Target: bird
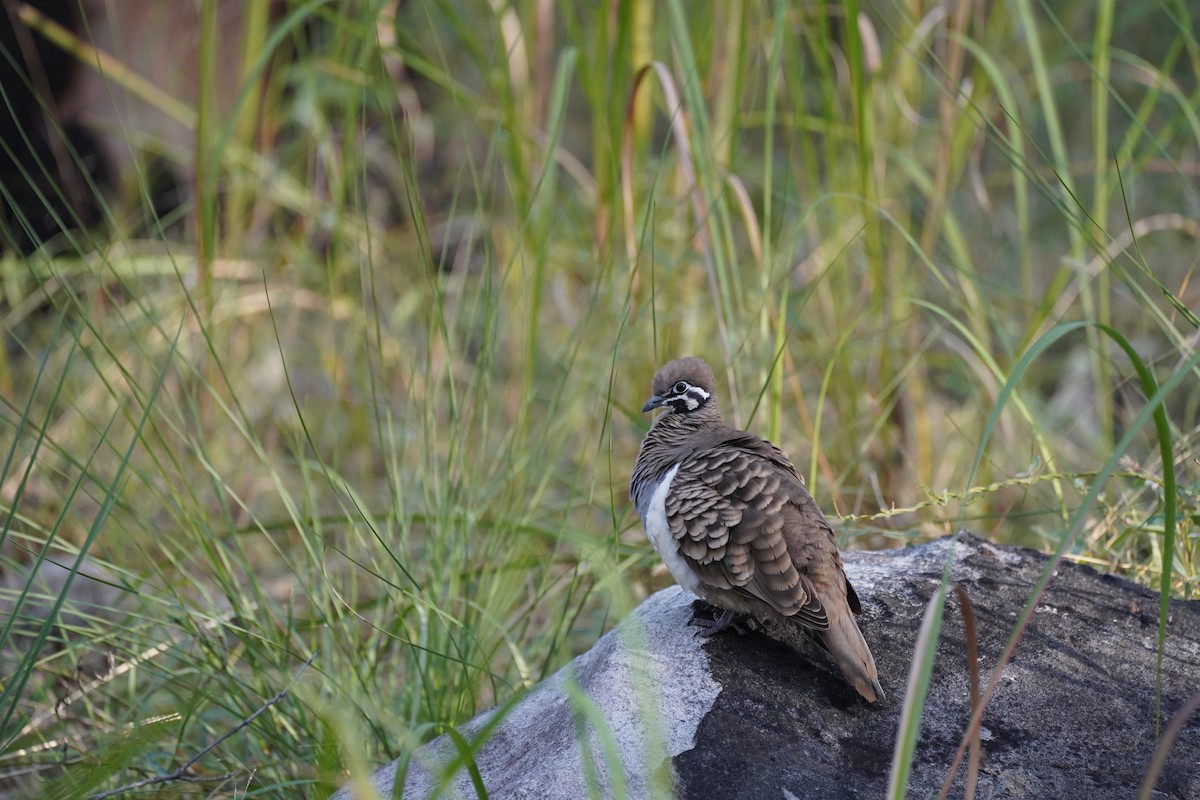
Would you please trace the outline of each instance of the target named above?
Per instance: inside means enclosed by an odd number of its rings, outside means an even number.
[[[719,615],[709,620],[693,619],[706,637],[744,620],[791,620],[815,636],[827,649],[850,684],[870,703],[885,698],[873,657],[854,617],[862,612],[860,601],[846,576],[834,532],[788,457],[778,447],[755,434],[728,426],[722,420],[713,370],[701,358],[690,356],[670,361],[656,371],[643,413],[662,409],[641,443],[630,482],[630,494],[648,538],[679,586],[717,608]]]

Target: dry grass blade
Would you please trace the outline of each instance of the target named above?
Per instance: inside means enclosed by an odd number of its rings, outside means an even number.
[[[673,137],[679,152],[679,162],[693,207],[697,227],[694,244],[704,256],[711,276],[711,248],[708,241],[703,198],[698,185],[694,168],[687,119],[677,87],[666,65],[656,61],[642,67],[637,73],[627,102],[622,144],[621,167],[622,200],[625,225],[626,253],[631,269],[636,269],[638,258],[634,209],[632,163],[632,152],[638,95],[646,76],[652,71],[656,73],[666,100]]]
[[[753,202],[742,180],[735,175],[728,175],[726,181],[733,193],[737,207],[741,212],[745,226],[747,239],[756,265],[762,266],[763,260],[762,234]]]
[[[1148,768],[1138,795],[1138,800],[1151,800],[1154,794],[1154,788],[1161,773],[1171,748],[1188,721],[1200,708],[1200,692],[1196,692],[1189,700],[1174,716],[1160,739],[1153,758]]]
[[[78,62],[97,70],[132,94],[154,106],[189,128],[195,125],[196,117],[195,110],[159,88],[153,82],[143,78],[111,55],[100,50],[51,19],[29,3],[22,3],[17,6],[17,15],[21,22],[38,32],[59,47],[75,56]]]
[[[978,642],[973,607],[967,592],[962,586],[956,585],[952,588],[959,601],[964,625],[964,633],[967,649],[967,661],[971,706],[973,713],[978,709],[980,701],[979,662]],[[964,791],[964,800],[972,800],[976,788],[981,758],[981,737],[977,728],[970,738],[970,753]],[[939,798],[943,800],[949,796],[951,786],[961,760],[961,752],[955,759],[947,773]]]

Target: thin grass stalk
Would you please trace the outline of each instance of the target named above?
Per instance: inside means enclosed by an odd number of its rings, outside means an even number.
[[[940,63],[944,85],[938,99],[938,130],[939,144],[931,190],[928,194],[929,202],[920,238],[921,250],[933,253],[950,189],[952,171],[956,173],[960,165],[952,163],[961,151],[954,146],[954,131],[960,116],[957,112],[965,90],[962,81],[964,50],[962,43],[971,7],[971,0],[960,0],[955,5],[947,24],[945,61]]]
[[[852,120],[856,144],[858,189],[865,205],[874,205],[875,201],[873,165],[874,156],[872,147],[873,141],[871,120],[869,109],[866,71],[861,37],[858,25],[859,7],[857,0],[847,0],[843,12],[843,27],[846,63],[849,73],[849,91],[852,110]],[[876,291],[882,291],[884,283],[876,273]]]
[[[979,134],[969,107],[979,90],[974,79],[964,79],[967,30],[973,5],[969,0],[961,0],[951,11],[944,35],[946,55],[938,64],[943,85],[938,100],[940,154],[936,161],[931,186],[922,189],[930,199],[920,239],[922,252],[934,254],[940,237],[958,264],[958,288],[968,309],[967,315],[976,336],[989,351],[993,349],[988,323],[988,314],[980,298],[979,278],[963,240],[954,212],[948,209],[951,194],[961,182],[962,173],[968,166],[972,142]],[[906,383],[911,397],[908,413],[912,419],[913,458],[915,471],[922,485],[931,485],[934,479],[934,423],[931,418],[928,397],[930,390],[929,371],[923,362],[916,364],[914,377]],[[908,325],[909,351],[913,351],[920,336],[917,324]]]
[[[774,216],[774,165],[775,141],[779,95],[778,83],[783,61],[784,38],[788,17],[785,0],[775,0],[773,4],[773,16],[770,22],[771,36],[766,76],[763,175],[762,254],[760,270],[760,293],[765,298],[769,297],[770,271],[775,261],[774,244],[776,226]],[[775,312],[774,332],[769,331],[769,310],[765,301],[761,312],[762,336],[764,341],[771,341],[773,332],[773,350],[776,355],[767,374],[768,394],[768,439],[776,442],[781,441],[782,417],[783,372],[779,357],[785,349],[788,331],[787,314],[790,283],[790,268],[783,269],[783,286]]]
[[[1103,226],[1107,220],[1111,180],[1107,166],[1111,157],[1108,146],[1110,77],[1111,69],[1110,42],[1112,34],[1115,3],[1111,0],[1101,0],[1096,6],[1096,20],[1092,42],[1092,135],[1094,172],[1092,221],[1097,226]],[[1097,290],[1099,297],[1098,321],[1102,324],[1109,324],[1109,275],[1102,271],[1097,277]],[[1098,231],[1098,239],[1103,231]]]
[[[206,327],[210,323],[215,300],[213,293],[212,261],[215,255],[217,231],[216,208],[218,166],[215,156],[214,138],[217,127],[217,74],[216,65],[218,49],[217,0],[202,0],[201,5],[196,120],[194,145],[195,157],[193,176],[196,214],[195,218],[198,286],[201,300],[202,320]]]
[[[1012,196],[1020,262],[1020,283],[1022,296],[1035,297],[1030,246],[1035,238],[1031,230],[1029,211],[1030,182],[1026,171],[1028,159],[1025,154],[1024,127],[1015,93],[1003,69],[991,52],[974,39],[951,35],[976,60],[976,85],[984,84],[980,77],[986,78],[986,85],[996,92],[996,102],[1003,111],[1004,128],[992,125],[986,116],[986,112],[973,97],[970,101],[970,108],[977,114],[977,120],[1001,146],[1001,150],[1011,165]],[[998,7],[992,7],[992,14],[999,14]]]
[[[580,13],[581,22],[573,15],[567,14],[569,37],[571,21],[582,26],[574,38],[590,38],[591,46],[580,68],[581,88],[589,100],[591,128],[591,172],[597,188],[596,203],[593,221],[593,232],[598,248],[603,250],[610,246],[614,212],[612,206],[614,180],[617,170],[613,153],[617,139],[617,121],[621,117],[614,107],[620,100],[619,93],[609,91],[609,86],[618,82],[613,78],[621,62],[612,55],[620,52],[621,33],[629,30],[620,23],[627,18],[629,0],[609,0],[594,11],[594,18]],[[609,22],[613,19],[618,19],[616,31],[611,30]],[[615,45],[610,39],[613,35],[619,39]],[[586,28],[590,25],[590,37]]]
[[[842,326],[839,336],[826,363],[816,401],[816,410],[814,415],[809,468],[807,474],[810,484],[814,483],[823,452],[821,433],[825,411],[831,402],[829,398],[835,380],[835,369],[845,356],[844,351],[864,320],[870,317],[870,311],[863,311]],[[831,480],[831,484],[837,483]]]
[[[643,2],[639,0],[616,0],[620,5],[620,21],[623,28],[628,30],[629,50],[629,60],[625,63],[622,75],[627,78],[654,59],[654,32],[656,4]],[[650,95],[640,96],[635,106],[633,116],[635,146],[639,151],[644,148],[651,131],[653,109]],[[620,94],[613,92],[613,111],[620,111]]]
[[[526,132],[532,128],[529,64],[524,34],[516,9],[499,0],[488,0],[500,47],[493,69],[492,81],[497,82],[501,101],[501,116],[506,133],[505,142],[506,165],[510,171],[508,186],[512,195],[513,207],[521,214],[531,207],[529,168],[528,161],[532,153]]]
[[[731,0],[713,8],[717,31],[723,31],[714,65],[716,74],[720,76],[716,89],[716,101],[714,105],[713,144],[713,159],[716,170],[723,175],[729,172],[732,161],[735,143],[740,127],[740,101],[744,88],[743,81],[746,29],[746,13],[744,0]]]
[[[979,663],[978,642],[973,607],[969,595],[964,587],[955,583],[953,590],[959,602],[964,624],[964,637],[967,649],[967,663],[970,703],[973,712],[976,708],[980,700]],[[977,734],[971,738],[968,768],[964,790],[964,800],[972,800],[975,793],[981,758],[981,736]],[[957,768],[948,772],[939,795],[939,800],[947,800]]]
[[[711,244],[703,220],[704,204],[693,166],[688,119],[674,80],[666,66],[655,60],[640,69],[635,76],[626,110],[621,162],[621,174],[627,254],[631,271],[639,268],[638,228],[635,218],[633,187],[633,116],[636,98],[647,75],[652,72],[656,75],[667,106],[672,133],[672,140],[678,150],[678,160],[697,220],[695,243],[707,262],[711,262]],[[718,325],[723,325],[718,315]]]
[[[552,58],[555,39],[555,4],[550,0],[530,0],[525,9],[528,16],[532,16],[533,48],[531,79],[534,83],[531,118],[543,125],[548,125],[547,112],[549,102],[550,82],[552,78]]]
[[[271,161],[256,152],[256,138],[263,109],[266,73],[289,37],[310,20],[328,0],[308,0],[277,23],[273,29],[268,26],[270,3],[251,2],[247,12],[249,20],[243,39],[239,92],[223,125],[208,132],[204,141],[214,163],[224,165],[231,174],[256,173],[254,177],[265,177],[264,170],[275,176],[280,172]],[[223,198],[225,209],[222,242],[235,250],[241,247],[248,227],[250,211],[259,199],[263,180],[233,180]],[[351,223],[335,225],[334,236],[356,238],[365,231],[363,226]],[[186,126],[194,128],[200,145],[201,130],[197,115],[193,114]],[[345,215],[339,212],[338,220],[345,220]],[[309,213],[320,213],[310,206]]]
[[[545,157],[538,170],[537,179],[531,189],[529,198],[531,219],[527,234],[530,238],[526,252],[533,261],[533,274],[529,286],[525,359],[522,374],[522,396],[527,401],[534,396],[535,368],[539,361],[538,348],[542,296],[546,279],[547,246],[558,211],[555,201],[557,194],[557,168],[555,157],[560,143],[566,111],[568,92],[577,56],[577,50],[567,49],[560,57],[551,92],[547,123],[549,128],[546,139]],[[525,430],[524,425],[518,422],[517,430]],[[520,419],[526,419],[523,412]]]
[[[1029,0],[1017,0],[1018,12],[1025,35],[1034,79],[1047,132],[1061,199],[1061,209],[1066,217],[1070,259],[1074,265],[1085,262],[1085,240],[1083,210],[1071,171],[1070,155],[1066,145],[1038,23]],[[1097,329],[1089,328],[1086,333],[1089,338],[1088,354],[1096,386],[1096,406],[1100,415],[1100,440],[1096,445],[1100,452],[1108,451],[1112,433],[1111,403],[1108,396],[1110,383],[1104,379],[1102,340]],[[1060,270],[1047,294],[1048,298],[1056,296],[1073,277],[1081,282],[1080,293],[1086,318],[1098,319],[1096,289],[1086,276],[1075,276],[1073,268],[1068,264]]]
[[[1115,3],[1111,0],[1103,0],[1097,4],[1095,28],[1092,41],[1092,128],[1094,173],[1093,184],[1093,208],[1091,219],[1093,226],[1105,226],[1108,216],[1110,178],[1109,173],[1110,154],[1108,150],[1109,105],[1110,43],[1112,34]],[[1111,443],[1113,431],[1113,403],[1111,361],[1103,351],[1096,350],[1091,352],[1094,362],[1096,411],[1099,421],[1100,440],[1099,445],[1100,452],[1105,452]],[[1096,274],[1095,297],[1095,320],[1102,325],[1111,325],[1111,278],[1108,269],[1102,269]]]
[[[814,10],[816,17],[815,24],[804,28],[810,29],[809,58],[818,76],[816,81],[820,94],[820,105],[811,116],[837,124],[836,135],[824,135],[818,126],[813,126],[805,148],[806,157],[801,177],[812,182],[802,187],[816,197],[830,188],[850,187],[855,181],[855,162],[847,164],[843,152],[847,146],[856,147],[853,137],[853,112],[846,110],[839,62],[831,55],[840,53],[842,46],[834,31],[834,16],[842,13],[832,4],[818,3]],[[819,300],[815,307],[822,312],[823,329],[836,330],[835,297],[854,297],[859,288],[850,269],[836,269],[816,287]],[[833,220],[847,220],[845,224],[854,229],[856,238],[861,237],[863,225],[859,224],[861,208],[850,198],[843,194],[830,214]],[[815,242],[823,239],[822,220],[812,213],[808,233]],[[798,108],[806,108],[805,95],[798,86],[800,94],[795,103]]]
[[[94,47],[91,43],[79,38],[76,34],[45,15],[30,3],[20,3],[17,7],[17,16],[22,22],[54,44],[75,57],[80,63],[98,71],[110,80],[180,123],[190,128],[195,124],[195,111],[151,82],[127,67],[111,55]]]
[[[1175,715],[1160,739],[1151,762],[1148,767],[1138,794],[1138,800],[1152,800],[1156,793],[1154,789],[1172,747],[1193,715],[1200,711],[1200,692],[1195,692]]]
[[[1040,28],[1030,0],[1016,0],[1020,22],[1024,35],[1034,80],[1037,90],[1043,121],[1046,125],[1056,178],[1059,183],[1063,209],[1069,223],[1066,227],[1070,243],[1069,256],[1077,262],[1083,262],[1085,247],[1078,197],[1071,171],[1070,156],[1066,145],[1044,48]]]
[[[682,95],[690,112],[690,152],[695,179],[692,195],[698,242],[700,231],[707,231],[708,246],[701,250],[708,277],[713,313],[718,323],[718,332],[726,369],[726,382],[735,425],[738,411],[737,383],[732,368],[734,350],[729,332],[734,316],[733,310],[741,294],[740,285],[731,273],[732,261],[728,249],[731,245],[730,225],[727,204],[722,201],[715,167],[709,155],[713,152],[713,138],[708,121],[705,96],[700,84],[700,64],[691,43],[687,14],[680,0],[669,0],[670,29],[682,80]]]
[[[974,614],[969,596],[962,587],[956,587],[962,604],[965,634],[968,650],[968,662],[971,704],[973,711],[981,701],[980,690],[979,656]],[[964,800],[973,800],[977,786],[982,758],[982,748],[981,733],[976,733],[971,739],[964,796]]]
[[[857,191],[864,207],[875,208],[880,206],[879,184],[883,176],[877,164],[877,130],[870,90],[873,80],[868,67],[862,34],[858,0],[848,0],[845,5],[843,27],[851,104],[855,151],[857,155]],[[904,276],[897,270],[888,270],[880,225],[869,225],[863,231],[864,243],[871,280],[872,305],[879,318],[898,323],[902,313]],[[891,345],[885,345],[878,364],[880,385],[890,381]]]
[[[797,120],[784,129],[790,134],[791,148],[799,150],[798,169],[794,172],[796,184],[794,191],[799,195],[817,196],[822,165],[830,163],[823,158],[833,136],[818,137],[816,131],[807,132],[799,125],[800,114],[810,105],[803,85],[812,82],[818,94],[819,107],[827,112],[831,112],[834,93],[830,86],[830,58],[811,58],[813,73],[808,71],[809,61],[803,56],[820,53],[819,35],[828,35],[829,22],[825,4],[819,4],[810,11],[816,18],[801,26],[800,34],[804,47],[785,47],[781,57],[781,66],[787,74],[795,76],[796,80],[784,83],[792,92],[788,97],[792,117]],[[814,240],[819,240],[816,215],[808,214],[800,223],[801,231]],[[792,25],[797,12],[792,10],[783,19],[776,15],[776,24]],[[823,281],[819,290],[828,292],[828,287]]]
[[[246,95],[246,102],[239,107],[231,119],[234,129],[233,138],[239,146],[249,151],[254,149],[263,96],[263,92],[256,82],[256,64],[264,53],[267,40],[270,4],[266,2],[249,2],[245,8],[245,26],[241,43],[242,55],[239,79],[239,84],[246,88],[254,87]],[[248,213],[253,204],[254,194],[250,184],[235,181],[225,199],[225,219],[226,243],[236,251],[241,249],[248,222]]]

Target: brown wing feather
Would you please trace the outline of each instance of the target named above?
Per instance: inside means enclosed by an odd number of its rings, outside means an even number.
[[[667,522],[681,553],[705,583],[720,589],[745,591],[781,613],[815,629],[827,629],[829,622],[813,581],[823,582],[821,573],[831,550],[835,568],[840,567],[833,534],[796,472],[782,452],[760,439],[751,441],[762,453],[744,449],[729,441],[695,454],[681,465],[666,501]]]

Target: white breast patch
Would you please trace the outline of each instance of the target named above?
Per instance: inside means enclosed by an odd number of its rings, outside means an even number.
[[[676,543],[669,529],[665,509],[665,500],[671,484],[681,465],[677,464],[669,470],[655,489],[651,497],[643,523],[648,538],[679,585],[693,594],[700,596],[701,582],[680,554]]]

